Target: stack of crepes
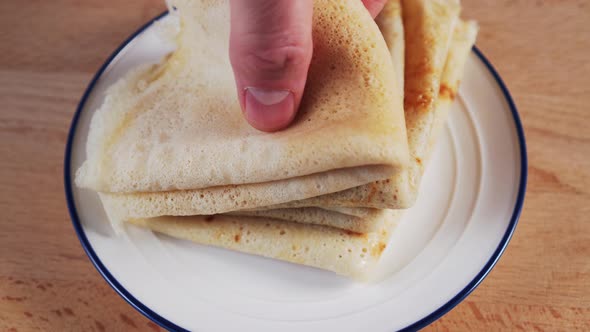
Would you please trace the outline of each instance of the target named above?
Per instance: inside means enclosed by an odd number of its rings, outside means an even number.
[[[459,20],[460,5],[457,0],[390,0],[376,20],[372,19],[360,0],[314,0],[313,35],[314,51],[304,95],[296,120],[288,129],[273,133],[264,133],[251,128],[243,118],[237,98],[228,54],[229,34],[229,0],[169,0],[171,12],[180,22],[175,51],[156,65],[146,64],[131,71],[108,90],[103,105],[93,114],[87,144],[87,159],[76,175],[76,185],[97,191],[112,224],[121,231],[123,224],[131,224],[179,238],[329,270],[358,279],[366,279],[381,257],[402,209],[411,207],[416,197],[424,167],[456,94],[465,63],[477,33],[477,24]]]

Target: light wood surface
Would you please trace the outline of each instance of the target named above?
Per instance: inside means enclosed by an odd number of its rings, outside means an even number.
[[[69,124],[79,99],[91,77],[110,53],[130,34],[164,8],[161,0],[84,0],[25,1],[1,0],[0,5],[0,331],[157,331],[161,329],[137,312],[110,288],[88,260],[74,232],[67,212],[62,179],[63,156]],[[530,162],[528,189],[523,213],[512,241],[496,267],[479,287],[463,302],[426,330],[457,331],[509,330],[537,331],[590,330],[590,109],[590,1],[513,0],[491,1],[464,0],[464,16],[479,20],[481,30],[477,44],[496,67],[506,82],[518,106],[525,128]]]

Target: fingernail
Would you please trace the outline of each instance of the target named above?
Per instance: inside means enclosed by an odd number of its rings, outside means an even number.
[[[247,103],[249,100],[251,104],[259,104],[263,106],[270,106],[277,105],[286,100],[291,93],[290,91],[286,90],[273,90],[261,89],[252,87],[248,87],[246,90],[246,95]]]
[[[272,90],[249,87],[245,89],[245,113],[247,118],[250,123],[260,130],[271,131],[280,129],[289,124],[293,117],[295,112],[294,107],[294,97],[293,93],[287,90]]]

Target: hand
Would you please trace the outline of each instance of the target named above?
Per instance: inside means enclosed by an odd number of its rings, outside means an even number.
[[[312,26],[313,0],[230,0],[231,14],[230,57],[234,73],[239,99],[245,118],[254,128],[268,132],[280,130],[288,126],[295,116],[303,94],[312,53]],[[387,0],[361,0],[374,18],[379,13]]]

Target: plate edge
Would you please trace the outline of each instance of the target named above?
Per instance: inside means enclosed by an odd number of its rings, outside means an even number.
[[[471,49],[492,75],[499,87],[511,111],[520,148],[521,167],[520,174],[519,188],[510,222],[505,233],[496,249],[488,261],[472,281],[465,286],[460,292],[444,304],[438,309],[418,321],[403,328],[398,331],[415,331],[424,328],[438,319],[447,313],[460,303],[472,292],[476,289],[492,270],[506,249],[513,235],[522,211],[526,190],[528,174],[528,162],[525,135],[521,120],[516,106],[512,97],[506,85],[497,71],[481,50],[474,45]]]
[[[67,205],[70,217],[74,228],[82,247],[96,269],[107,282],[123,299],[147,318],[154,322],[163,328],[176,331],[188,332],[189,331],[169,321],[150,309],[137,299],[122,286],[112,275],[97,256],[89,242],[83,229],[75,206],[72,188],[70,160],[71,162],[72,145],[80,115],[92,90],[106,69],[125,47],[140,34],[160,19],[167,15],[169,11],[165,11],[149,21],[128,37],[113,51],[101,66],[91,80],[86,89],[77,107],[69,129],[64,157],[64,183]]]

